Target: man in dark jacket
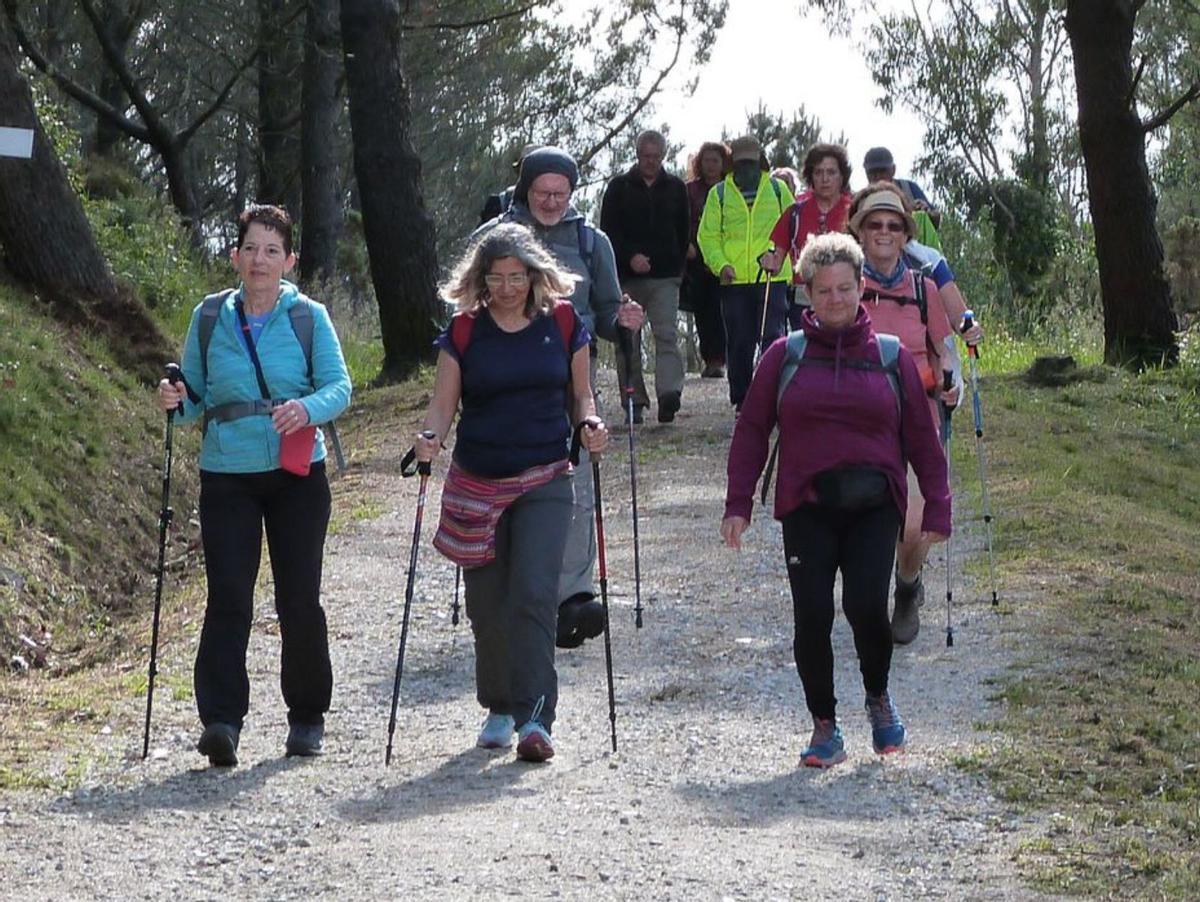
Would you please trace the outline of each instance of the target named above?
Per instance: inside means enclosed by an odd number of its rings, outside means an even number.
[[[680,407],[685,365],[677,343],[677,318],[680,286],[689,240],[689,205],[684,181],[662,169],[667,140],[657,131],[644,131],[636,141],[637,163],[627,172],[612,179],[605,192],[601,212],[601,228],[612,242],[622,289],[644,309],[655,341],[655,377],[659,423],[671,422]],[[640,346],[636,342],[629,360],[618,354],[618,375],[622,385],[633,385],[636,422],[650,402],[642,376]]]

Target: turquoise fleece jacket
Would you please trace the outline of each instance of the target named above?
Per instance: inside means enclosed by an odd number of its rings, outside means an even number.
[[[335,330],[324,306],[305,297],[291,282],[281,281],[281,297],[261,332],[256,348],[272,398],[278,400],[301,399],[313,425],[330,422],[349,406],[352,386]],[[223,303],[208,347],[206,380],[200,352],[198,329],[200,304],[194,309],[186,339],[181,365],[185,381],[200,398],[199,404],[186,399],[181,422],[201,417],[205,409],[232,401],[252,401],[262,398],[251,357],[240,332],[235,306],[243,291],[240,285]],[[228,473],[265,472],[279,468],[279,436],[273,429],[270,416],[260,415],[224,422],[211,421],[204,435],[199,463],[201,470]],[[312,351],[312,379],[310,383],[306,358],[289,320],[288,309],[297,303],[311,304],[314,323]],[[318,429],[312,460],[319,461],[326,457],[323,433]]]

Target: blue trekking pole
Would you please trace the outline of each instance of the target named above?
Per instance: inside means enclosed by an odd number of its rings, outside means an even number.
[[[165,565],[165,551],[168,529],[174,513],[170,505],[170,487],[173,459],[173,422],[176,412],[183,413],[182,401],[177,407],[167,411],[165,427],[162,490],[159,524],[159,537],[155,595],[153,614],[150,658],[148,670],[148,684],[144,728],[144,737],[142,759],[146,759],[148,755],[154,687],[157,670],[157,650],[159,637],[162,594]],[[166,377],[173,386],[183,380],[179,365],[172,363],[165,366]]]
[[[953,647],[952,604],[952,555],[953,525],[947,538],[946,550],[946,648]],[[941,406],[943,415],[943,446],[947,469],[947,484],[950,485],[952,469],[951,453],[952,447],[952,434],[951,419],[954,409],[943,402]],[[943,369],[943,391],[950,391],[953,387],[953,371]]]
[[[983,442],[983,422],[979,387],[977,362],[979,358],[979,350],[977,345],[967,345],[970,364],[973,412],[978,464],[981,484],[981,497],[986,536],[991,587],[991,602],[993,606],[998,606],[993,549],[992,518],[987,480],[986,451]],[[970,309],[964,312],[962,331],[966,332],[974,326],[974,314]]]

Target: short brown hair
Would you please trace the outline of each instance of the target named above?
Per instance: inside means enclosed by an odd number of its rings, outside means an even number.
[[[237,248],[241,248],[250,225],[255,221],[276,232],[281,236],[285,253],[290,256],[293,251],[293,224],[290,216],[282,206],[251,204],[238,216],[238,229]]]
[[[806,184],[811,187],[813,183],[813,172],[817,164],[827,157],[831,157],[835,159],[842,177],[842,191],[848,191],[852,169],[846,149],[842,146],[828,143],[818,143],[811,146],[805,157],[802,169],[802,175]]]

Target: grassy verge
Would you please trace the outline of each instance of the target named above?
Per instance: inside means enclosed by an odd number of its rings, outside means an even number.
[[[992,499],[997,516],[996,550],[1005,607],[1031,606],[1014,676],[996,694],[1007,703],[1000,727],[1014,739],[1011,747],[983,765],[1007,799],[1053,814],[1046,835],[1022,844],[1017,861],[1038,888],[1084,896],[1200,898],[1200,708],[1195,701],[1200,679],[1200,581],[1197,576],[1200,505],[1200,369],[1190,348],[1184,366],[1172,372],[1132,375],[1096,366],[1080,369],[1077,380],[1058,387],[1036,387],[1013,371],[1033,356],[1028,346],[992,346],[989,360],[1003,362],[1010,372],[987,377],[984,388]],[[968,492],[976,488],[974,448],[964,440],[957,446],[956,465]],[[976,561],[977,576],[986,579],[986,561]],[[966,499],[968,509],[978,510],[977,499]]]

